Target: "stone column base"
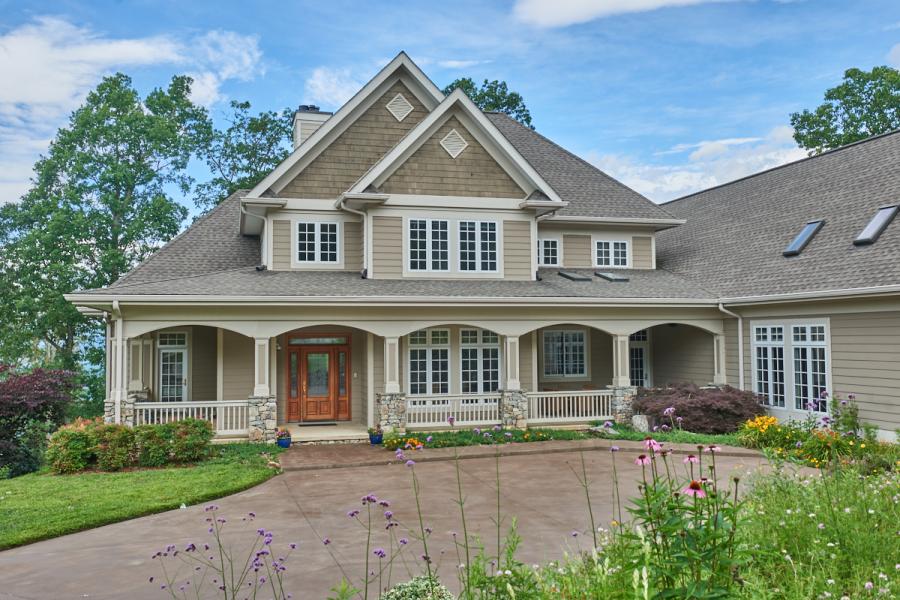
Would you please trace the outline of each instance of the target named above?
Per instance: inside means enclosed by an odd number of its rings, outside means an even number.
[[[612,407],[614,422],[621,424],[632,424],[632,418],[634,414],[632,404],[638,388],[630,387],[612,387],[613,394]]]
[[[528,400],[526,394],[520,390],[503,390],[501,394],[499,411],[500,413],[501,425],[505,428],[523,429],[527,427]]]
[[[376,416],[383,430],[388,431],[392,431],[403,434],[406,430],[406,396],[402,393],[392,394],[394,393],[376,394],[376,404],[378,411]]]
[[[248,418],[249,427],[248,436],[251,442],[270,443],[275,443],[277,430],[277,409],[276,398],[273,396],[251,396],[248,400],[249,405]]]
[[[121,423],[129,426],[134,426],[135,422],[135,402],[148,402],[149,395],[147,390],[134,390],[128,392],[126,399],[123,402],[121,408]]]

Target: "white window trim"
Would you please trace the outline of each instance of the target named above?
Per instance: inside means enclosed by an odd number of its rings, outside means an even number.
[[[405,220],[405,228],[404,233],[405,245],[404,260],[405,258],[404,271],[412,274],[433,273],[447,273],[451,272],[453,261],[452,231],[453,221],[445,218],[417,217],[411,217]],[[410,229],[412,221],[424,221],[426,224],[426,235],[425,239],[426,247],[426,269],[412,269],[410,265],[411,251],[410,245],[411,241],[411,233]],[[432,247],[432,222],[443,222],[447,223],[447,269],[433,269],[434,255],[434,251]]]
[[[411,398],[419,398],[433,396],[449,396],[452,392],[452,380],[451,373],[454,368],[453,361],[453,337],[450,329],[440,327],[423,329],[426,333],[426,344],[410,344],[409,335],[406,336],[405,351],[406,391]],[[413,349],[426,349],[426,393],[422,394],[412,393],[411,381],[410,356]],[[447,393],[435,393],[431,392],[433,382],[431,365],[432,361],[432,352],[436,349],[446,349],[448,368]],[[447,332],[447,344],[431,344],[431,335],[433,331]]]
[[[538,266],[557,267],[562,267],[563,263],[563,244],[560,236],[539,236],[537,242],[538,246],[537,261]],[[551,241],[556,242],[557,248],[557,264],[549,264],[544,262],[544,258],[543,245],[545,241]]]
[[[591,248],[592,256],[592,263],[595,268],[614,269],[630,269],[632,266],[632,254],[633,250],[631,237],[621,238],[609,236],[597,237],[592,238],[592,244]],[[602,242],[610,244],[610,264],[606,265],[599,264],[597,253],[597,245]],[[625,265],[614,265],[613,262],[614,249],[613,245],[617,243],[625,243],[626,261]]]
[[[156,393],[156,400],[162,402],[162,352],[169,351],[178,351],[183,352],[184,358],[184,369],[183,373],[184,385],[184,397],[181,402],[188,402],[191,398],[190,371],[190,361],[191,355],[189,350],[190,342],[190,332],[185,330],[179,330],[171,331],[167,330],[158,333],[166,334],[184,335],[184,344],[160,344],[157,333],[155,365],[157,373],[156,378],[158,387]]]
[[[292,268],[302,269],[339,270],[344,268],[344,232],[343,221],[328,219],[317,219],[295,218],[291,220],[291,262]],[[316,224],[316,238],[315,245],[316,261],[298,261],[299,236],[298,227],[299,223]],[[337,261],[321,261],[320,230],[320,224],[335,224],[337,228]]]
[[[499,393],[499,390],[503,389],[503,384],[505,380],[504,365],[504,359],[502,337],[491,330],[497,337],[497,343],[483,343],[483,331],[489,331],[482,328],[466,327],[460,327],[458,334],[458,351],[459,365],[458,369],[459,373],[458,388],[461,395],[474,395],[493,393]],[[463,392],[462,363],[462,350],[472,348],[478,349],[478,385],[479,391],[473,392]],[[483,377],[484,375],[482,349],[491,349],[495,347],[498,351],[498,392],[488,392],[480,391],[483,387],[484,381]],[[478,343],[464,343],[462,337],[463,331],[478,331]]]
[[[503,264],[501,259],[503,252],[503,243],[501,223],[499,221],[490,219],[470,219],[462,218],[457,220],[455,228],[457,235],[455,250],[456,250],[456,266],[457,272],[464,275],[473,274],[485,274],[494,275],[501,274],[503,269]],[[473,270],[462,270],[461,266],[462,262],[462,253],[460,247],[461,238],[459,228],[462,222],[475,223],[475,228],[476,240],[475,253],[476,257],[475,261],[477,269]],[[481,236],[481,225],[487,223],[493,224],[495,228],[496,257],[495,262],[496,268],[493,270],[485,270],[481,268],[482,259]]]
[[[456,279],[496,279],[503,278],[504,270],[504,264],[503,219],[487,219],[452,213],[444,214],[438,211],[426,211],[419,213],[409,214],[403,214],[402,245],[402,274],[404,278],[434,278],[435,274],[439,274],[441,278]],[[409,270],[409,220],[424,220],[429,221],[440,220],[448,222],[449,234],[448,238],[449,244],[449,269],[445,271],[436,271],[430,270],[430,250],[429,254],[429,270]],[[460,271],[459,232],[459,222],[490,222],[496,224],[497,238],[497,271]],[[479,257],[480,268],[480,247],[476,246],[476,252]],[[392,213],[382,213],[388,215]]]
[[[832,353],[830,323],[830,318],[806,318],[751,320],[750,325],[751,356],[752,362],[751,374],[752,384],[752,391],[756,393],[758,378],[755,366],[755,352],[757,345],[755,331],[755,327],[767,327],[778,326],[783,327],[783,332],[785,395],[785,407],[779,407],[768,405],[763,405],[769,410],[781,418],[788,417],[792,414],[804,416],[825,414],[830,411],[834,393],[833,389],[834,383],[832,372]],[[829,395],[826,413],[804,409],[797,409],[795,401],[794,361],[793,352],[794,345],[792,327],[799,325],[815,326],[819,325],[824,326],[825,340],[823,344],[812,345],[825,348],[826,389]],[[763,345],[771,346],[771,342]]]
[[[541,381],[589,381],[592,379],[590,361],[591,337],[590,329],[581,327],[559,328],[555,327],[542,330],[539,344],[541,361],[540,370]],[[584,353],[585,359],[584,363],[585,370],[583,374],[561,375],[547,375],[546,370],[545,341],[544,339],[547,333],[561,333],[566,333],[579,332],[584,334]]]

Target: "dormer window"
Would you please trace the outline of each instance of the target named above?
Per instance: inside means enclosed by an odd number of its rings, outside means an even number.
[[[595,240],[595,266],[600,267],[611,267],[626,268],[630,265],[629,252],[629,242],[624,240]]]
[[[538,239],[538,264],[541,266],[560,266],[560,243],[558,239]]]
[[[296,262],[302,264],[338,264],[340,260],[340,224],[336,222],[325,222],[297,221],[297,231]]]
[[[807,223],[800,232],[783,252],[784,257],[798,256],[824,224],[824,220],[814,220]]]
[[[898,211],[898,204],[880,207],[876,213],[867,225],[853,242],[856,246],[872,244],[877,240],[893,219]]]

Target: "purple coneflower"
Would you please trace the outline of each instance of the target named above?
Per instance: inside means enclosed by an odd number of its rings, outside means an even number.
[[[694,497],[704,498],[706,494],[702,487],[701,482],[693,480],[681,491],[686,495]]]
[[[675,407],[674,406],[670,406],[663,410],[663,415],[667,416],[671,416],[674,415],[675,411]]]
[[[705,451],[712,453],[717,453],[721,451],[720,447],[716,445],[711,445],[707,447]]]
[[[649,457],[647,455],[641,454],[635,460],[635,464],[640,466],[644,466],[649,465],[651,461]]]
[[[614,445],[610,447],[610,451],[613,452],[617,452],[619,451],[619,447]]]
[[[655,440],[651,437],[646,437],[644,441],[644,445],[646,449],[651,450],[658,453],[661,449],[660,443]]]
[[[683,461],[686,464],[690,463],[697,464],[700,462],[697,456],[693,455],[694,454],[690,454],[684,458]]]

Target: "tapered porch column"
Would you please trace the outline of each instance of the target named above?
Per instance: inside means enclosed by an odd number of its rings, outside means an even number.
[[[519,369],[519,336],[506,336],[506,381],[505,390],[520,390],[521,388]]]
[[[631,385],[629,365],[629,335],[612,335],[613,351],[613,372],[612,385],[617,388],[628,387]]]
[[[714,378],[713,383],[717,385],[723,385],[726,383],[725,362],[725,339],[723,334],[716,334],[714,337]]]
[[[384,358],[385,363],[384,368],[385,379],[384,386],[384,394],[400,394],[399,370],[400,356],[400,346],[398,337],[385,337]]]
[[[270,342],[269,338],[255,338],[255,383],[253,395],[256,397],[266,397],[270,396]]]

